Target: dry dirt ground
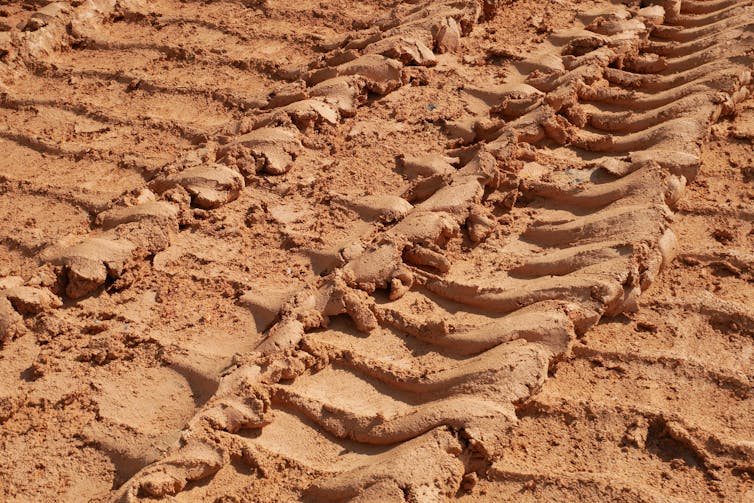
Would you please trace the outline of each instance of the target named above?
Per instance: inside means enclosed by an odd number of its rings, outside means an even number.
[[[0,501],[410,501],[754,501],[754,104],[752,83],[754,4],[739,0],[573,1],[418,0],[396,1],[0,0]]]

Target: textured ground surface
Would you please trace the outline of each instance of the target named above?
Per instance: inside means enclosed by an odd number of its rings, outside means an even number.
[[[694,0],[633,3],[545,1],[348,2],[112,0],[0,2],[0,501],[444,501],[754,501],[754,102],[751,89],[754,6],[731,0]]]

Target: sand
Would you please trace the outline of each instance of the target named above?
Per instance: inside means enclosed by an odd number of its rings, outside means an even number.
[[[754,268],[754,111],[749,3],[726,0],[671,0],[637,3],[478,0],[391,2],[87,0],[72,2],[0,2],[0,460],[0,500],[5,501],[572,501],[754,501]]]

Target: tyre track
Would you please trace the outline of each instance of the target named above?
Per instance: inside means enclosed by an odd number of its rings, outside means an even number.
[[[257,352],[241,356],[223,376],[196,374],[217,392],[189,423],[181,443],[165,460],[145,469],[122,489],[122,497],[171,494],[239,459],[263,472],[273,458],[323,477],[307,494],[316,499],[414,499],[455,494],[475,470],[495,479],[595,487],[595,494],[658,500],[659,492],[621,480],[568,472],[546,475],[498,464],[498,447],[520,420],[520,403],[537,394],[557,362],[571,354],[572,342],[604,316],[630,311],[674,253],[670,211],[699,169],[699,145],[718,116],[730,113],[747,93],[749,63],[741,20],[750,12],[729,2],[666,2],[666,24],[654,26],[662,15],[655,7],[627,14],[625,10],[581,16],[586,29],[555,35],[541,57],[519,63],[520,76],[497,88],[465,86],[469,109],[484,111],[446,127],[457,148],[426,157],[405,156],[400,163],[411,188],[388,199],[341,199],[367,221],[358,241],[337,250],[320,284],[270,308],[279,315]],[[379,25],[379,31],[348,36],[321,59],[289,74],[304,80],[254,99],[122,73],[116,68],[98,75],[40,67],[38,75],[119,81],[143,90],[218,101],[229,117],[252,111],[225,127],[184,125],[174,118],[145,124],[173,136],[179,161],[142,169],[142,189],[149,182],[156,195],[146,192],[99,215],[93,234],[82,243],[50,249],[42,258],[62,265],[72,297],[82,297],[122,274],[130,260],[165,250],[190,207],[210,210],[232,202],[258,174],[284,174],[309,154],[306,131],[336,125],[374,97],[403,86],[411,64],[430,65],[442,46],[435,26],[458,36],[468,31],[486,7],[472,2],[450,2],[423,8]],[[359,459],[308,458],[282,434],[282,420],[312,430],[306,444],[332,443],[363,454]],[[128,129],[144,121],[134,116],[116,117],[97,105],[55,104]],[[722,368],[699,378],[745,385],[749,378]],[[99,40],[91,48],[151,52],[154,47]],[[575,357],[624,362],[623,355],[576,350]],[[696,367],[686,359],[661,357],[662,365],[676,365],[695,376]],[[200,64],[235,68],[237,61],[211,56]],[[726,319],[730,307],[708,302],[706,313]],[[30,98],[14,97],[3,102],[14,111],[32,104]],[[202,137],[219,139],[217,146],[192,151]],[[253,295],[247,302],[257,314],[269,306]],[[255,439],[226,433],[249,430],[260,433]],[[375,216],[398,222],[385,228],[372,221]],[[654,365],[645,357],[636,357],[629,365]],[[411,468],[396,475],[395,462]],[[734,309],[744,327],[748,318]],[[660,417],[644,410],[644,418]]]
[[[679,15],[680,2],[665,2],[665,11],[654,6],[635,12],[620,9],[583,15],[584,29],[554,35],[545,54],[519,64],[522,79],[494,89],[468,87],[467,93],[487,104],[488,114],[448,125],[462,147],[439,156],[406,163],[425,174],[405,196],[415,206],[393,227],[361,241],[367,250],[324,278],[318,289],[298,294],[283,305],[278,318],[255,353],[246,356],[220,380],[218,391],[184,432],[183,445],[165,460],[142,471],[121,493],[126,500],[142,491],[156,496],[181,490],[188,481],[214,474],[239,447],[213,432],[261,428],[261,444],[277,410],[303,417],[334,437],[369,444],[391,444],[440,436],[465,447],[458,454],[466,473],[479,468],[469,458],[495,459],[495,440],[517,420],[512,407],[540,389],[553,362],[568,354],[573,340],[604,316],[635,310],[637,300],[672,258],[676,240],[668,226],[672,207],[700,167],[699,146],[720,114],[729,114],[748,93],[750,78],[744,44],[718,49],[688,47],[676,59],[658,57],[651,35],[683,39],[748,12],[746,8],[721,7],[711,14]],[[309,493],[319,499],[376,498],[398,488],[408,499],[431,489],[436,496],[455,493],[463,479],[457,465],[447,467],[443,476],[451,485],[431,488],[415,472],[379,475],[379,464],[366,464],[313,486]],[[518,235],[496,235],[484,199],[496,191],[515,191],[519,186],[529,210],[510,209],[521,230]],[[384,341],[373,357],[349,329],[328,329],[330,317],[346,314],[356,328]],[[395,366],[391,361],[411,361],[416,337],[437,353],[429,364]],[[458,255],[452,244],[464,225],[482,244]],[[478,255],[498,257],[506,269],[474,271],[463,263],[474,262]],[[705,77],[713,70],[727,72],[722,89]],[[442,459],[447,448],[429,441],[432,456]],[[397,464],[411,456],[399,445],[393,454]],[[418,312],[433,319],[420,321],[409,314],[422,302]],[[273,448],[284,454],[291,447],[278,439]],[[542,330],[543,315],[553,321],[551,330]],[[567,169],[547,168],[554,158]],[[565,55],[562,59],[546,57],[556,49]],[[479,328],[479,317],[489,320]],[[671,103],[680,93],[685,99]]]

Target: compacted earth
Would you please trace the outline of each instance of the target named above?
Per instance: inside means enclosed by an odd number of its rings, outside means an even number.
[[[423,0],[397,1],[228,0],[0,0],[0,500],[9,502],[264,501],[754,501],[754,80],[754,5],[744,0]]]

